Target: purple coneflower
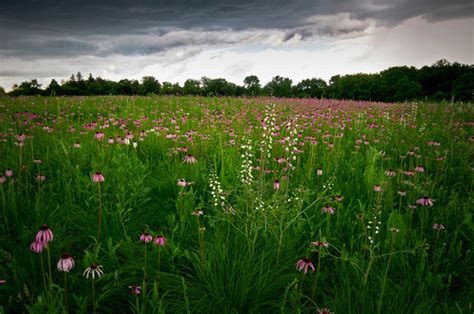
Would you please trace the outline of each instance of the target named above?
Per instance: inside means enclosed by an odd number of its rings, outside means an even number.
[[[397,233],[401,231],[399,229],[395,227],[391,227],[389,230],[393,233]]]
[[[146,233],[141,234],[140,239],[140,241],[145,243],[146,244],[147,244],[153,240],[153,238],[150,234],[145,232]]]
[[[73,144],[73,147],[76,148],[81,148],[81,144],[77,142]]]
[[[37,253],[41,253],[43,250],[45,246],[45,244],[41,242],[35,240],[35,241],[30,244],[30,248],[32,252]]]
[[[397,192],[400,196],[406,196],[407,192],[402,190],[401,190]]]
[[[113,144],[115,142],[114,138],[110,137],[109,137],[108,141],[107,139],[108,144]]]
[[[61,256],[60,260],[58,261],[57,266],[58,271],[64,272],[68,272],[74,267],[75,263],[75,262],[73,258],[70,254],[66,253],[63,253]]]
[[[105,136],[103,132],[96,132],[94,136],[94,138],[98,140],[102,140],[104,137]]]
[[[415,169],[415,171],[422,173],[425,172],[425,168],[422,166],[418,165]]]
[[[329,247],[329,243],[328,242],[318,241],[314,241],[316,242],[311,242],[311,245],[321,247]]]
[[[388,169],[385,173],[386,175],[392,177],[396,175],[395,171],[392,169]]]
[[[318,311],[318,314],[333,314],[335,313],[330,310],[326,308],[324,308],[316,310]]]
[[[36,181],[38,182],[42,182],[46,181],[46,177],[44,175],[38,174],[36,177]]]
[[[273,184],[275,190],[279,190],[280,188],[280,182],[279,180],[275,180],[274,182],[274,186]]]
[[[424,196],[416,201],[416,202],[418,205],[427,206],[433,206],[435,202],[434,200],[426,196]]]
[[[105,179],[102,173],[100,172],[96,172],[92,177],[92,181],[95,183],[99,183],[104,182]]]
[[[13,170],[11,170],[10,168],[5,171],[5,176],[8,177],[12,177],[13,175]]]
[[[163,235],[159,235],[155,238],[154,243],[154,244],[158,246],[163,247],[166,245],[167,240]]]
[[[193,155],[189,154],[188,154],[183,158],[183,162],[186,163],[193,164],[197,162],[197,160]]]
[[[296,268],[298,271],[302,271],[306,274],[309,268],[314,272],[315,270],[315,268],[313,264],[312,263],[311,259],[310,259],[307,257],[303,257],[302,259],[298,260],[296,264]]]
[[[7,281],[4,279],[0,279],[0,285],[2,285],[6,284]]]
[[[7,179],[6,178],[4,175],[0,175],[0,184],[1,184],[5,183]]]
[[[318,176],[322,176],[323,174],[323,170],[320,168],[318,168],[316,172],[316,173]]]
[[[199,216],[203,215],[203,211],[201,210],[196,210],[191,213],[191,214],[195,216]]]
[[[135,284],[133,285],[129,285],[128,288],[131,288],[130,293],[134,295],[140,295],[142,293],[142,289],[141,286]]]
[[[104,273],[102,269],[104,267],[101,265],[91,264],[91,265],[87,267],[83,273],[83,276],[85,276],[87,280],[88,279],[90,275],[94,280],[97,275],[97,277],[101,277]]]
[[[185,187],[189,185],[191,185],[195,182],[188,182],[184,179],[178,179],[177,181],[177,185],[181,187]]]
[[[439,224],[435,223],[432,225],[432,229],[435,230],[445,230],[445,228],[444,224]]]
[[[37,233],[35,238],[37,242],[40,242],[44,244],[45,245],[49,242],[53,240],[53,234],[50,228],[45,224],[43,224]]]
[[[331,214],[331,215],[335,213],[335,208],[332,207],[328,204],[326,204],[321,210],[322,213],[326,213]]]

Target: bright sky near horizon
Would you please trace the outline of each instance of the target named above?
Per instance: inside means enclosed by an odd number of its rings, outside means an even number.
[[[86,77],[90,72],[96,77],[118,80],[125,78],[138,79],[146,75],[155,76],[159,81],[182,82],[189,78],[199,79],[203,76],[214,78],[221,77],[241,85],[245,76],[255,74],[264,84],[276,75],[290,77],[295,83],[305,78],[319,77],[328,80],[332,75],[363,72],[372,73],[397,65],[421,66],[430,65],[440,59],[474,65],[474,1],[470,0],[356,0],[235,1],[231,0],[187,1],[142,0],[138,1],[114,0],[103,1],[85,0],[40,1],[30,0],[8,1],[0,0],[0,85],[10,91],[12,84],[35,78],[45,85],[52,79],[68,79],[72,73],[80,72]]]

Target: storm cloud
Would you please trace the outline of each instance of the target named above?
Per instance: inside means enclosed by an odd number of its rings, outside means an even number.
[[[0,77],[21,77],[29,71],[33,74],[43,73],[44,78],[59,72],[56,68],[48,73],[46,69],[39,71],[25,66],[18,68],[22,63],[26,65],[39,61],[59,60],[65,69],[75,64],[80,57],[87,63],[96,58],[106,64],[105,58],[119,59],[123,56],[136,57],[140,60],[147,56],[161,55],[155,59],[161,60],[164,53],[178,49],[188,58],[208,49],[240,46],[291,47],[296,43],[303,43],[323,39],[332,40],[362,37],[376,28],[394,28],[412,18],[420,18],[430,23],[469,18],[474,17],[474,2],[470,0],[400,0],[396,1],[384,0],[293,0],[234,1],[230,0],[193,0],[189,1],[137,0],[132,1],[118,0],[99,1],[89,0],[73,0],[43,1],[35,0],[5,1],[0,2]]]

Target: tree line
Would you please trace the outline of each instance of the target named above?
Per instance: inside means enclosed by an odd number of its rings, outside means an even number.
[[[221,78],[212,79],[205,76],[199,80],[191,79],[186,80],[183,85],[167,82],[159,82],[157,78],[150,76],[143,77],[141,81],[135,80],[123,79],[117,82],[98,77],[94,78],[91,74],[85,79],[80,72],[73,74],[68,80],[58,83],[54,78],[44,90],[35,78],[15,85],[8,94],[0,86],[0,95],[20,96],[39,95],[51,96],[74,95],[174,95],[227,96],[260,96],[347,99],[391,102],[398,101],[425,100],[438,101],[474,101],[474,65],[461,64],[456,62],[451,63],[443,59],[430,66],[425,66],[419,69],[414,67],[402,66],[392,67],[375,74],[365,74],[335,75],[327,82],[320,78],[305,79],[295,85],[290,78],[275,76],[268,84],[262,85],[258,77],[254,75],[246,76],[242,85],[238,85]]]

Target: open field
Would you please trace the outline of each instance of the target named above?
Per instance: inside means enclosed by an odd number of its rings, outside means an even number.
[[[1,203],[0,228],[0,304],[5,312],[104,312],[117,313],[316,313],[326,308],[335,313],[464,313],[473,311],[474,289],[473,229],[474,111],[472,104],[392,104],[322,100],[173,97],[84,97],[70,98],[0,98],[0,199]]]

